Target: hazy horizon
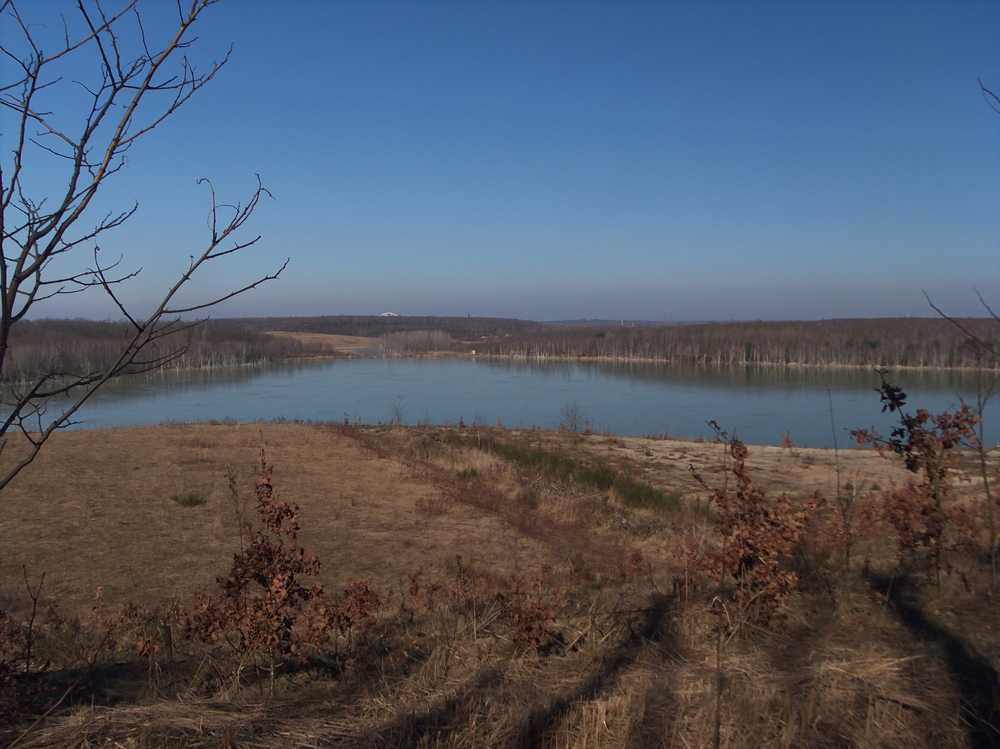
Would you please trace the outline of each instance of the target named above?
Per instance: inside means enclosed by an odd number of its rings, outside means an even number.
[[[817,323],[841,320],[896,320],[919,319],[945,319],[931,310],[929,314],[897,316],[861,317],[852,316],[819,318],[755,318],[699,319],[601,318],[594,317],[578,318],[540,319],[512,316],[480,315],[426,315],[418,313],[410,315],[401,315],[393,313],[393,317],[410,318],[459,319],[470,317],[480,319],[514,320],[549,325],[598,325],[608,327],[638,324],[643,326],[742,323]],[[379,317],[385,313],[356,313],[347,312],[325,315],[262,315],[258,316],[238,315],[219,315],[207,314],[202,317],[184,316],[184,320],[198,320],[207,318],[219,320],[346,317]],[[34,320],[84,320],[90,322],[101,322],[122,323],[127,321],[125,317],[109,315],[101,317],[47,315],[28,318]],[[980,319],[996,319],[988,314],[949,317],[957,320]]]
[[[123,269],[143,271],[121,294],[140,313],[204,246],[209,194],[196,180],[211,178],[221,203],[246,202],[259,178],[270,192],[248,224],[243,237],[263,236],[257,246],[192,283],[191,296],[226,292],[291,259],[283,277],[210,312],[214,318],[377,314],[501,317],[543,321],[581,319],[703,321],[935,316],[922,291],[951,316],[983,316],[974,288],[1000,310],[1000,115],[989,107],[977,83],[1000,92],[1000,4],[993,2],[695,2],[381,3],[243,0],[210,7],[198,22],[190,55],[201,70],[234,46],[230,61],[211,84],[129,151],[127,166],[107,182],[85,228],[109,210],[140,206],[128,224],[100,238],[103,257],[124,256]],[[118,312],[97,293],[53,299],[34,308],[34,317],[113,318]],[[40,17],[53,48],[62,38],[61,11],[72,29],[80,24],[71,2],[49,2],[21,10]],[[147,37],[154,41],[175,30],[170,4],[139,2]],[[43,161],[27,182],[42,195],[57,195],[66,183]],[[51,108],[71,114],[72,99],[58,99]],[[0,148],[10,118],[0,112]]]

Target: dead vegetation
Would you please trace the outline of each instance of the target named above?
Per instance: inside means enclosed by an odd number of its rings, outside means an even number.
[[[998,608],[989,579],[988,539],[977,460],[957,460],[950,471],[968,464],[969,481],[949,483],[945,506],[958,521],[935,527],[935,544],[900,545],[892,509],[911,475],[903,462],[881,459],[875,451],[745,447],[736,440],[700,443],[483,427],[369,427],[351,424],[224,424],[146,427],[66,433],[5,491],[0,599],[2,741],[17,746],[789,746],[985,747],[997,745]],[[938,589],[935,549],[948,547]],[[178,495],[204,497],[203,504],[177,502]]]
[[[267,336],[279,340],[292,340],[302,345],[308,350],[317,352],[315,356],[354,355],[362,355],[369,352],[378,350],[379,339],[370,337],[303,332],[263,331]]]

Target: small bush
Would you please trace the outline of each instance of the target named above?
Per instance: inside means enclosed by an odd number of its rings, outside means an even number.
[[[185,507],[191,507],[200,506],[206,504],[208,500],[204,493],[199,491],[189,491],[171,495],[171,500],[180,506]]]
[[[780,627],[784,625],[786,604],[799,583],[797,572],[788,568],[797,546],[815,511],[824,501],[818,494],[803,502],[795,502],[786,493],[771,499],[753,483],[746,462],[749,452],[741,440],[729,437],[714,421],[709,423],[726,445],[729,458],[727,469],[735,480],[735,487],[728,482],[711,490],[693,467],[689,468],[697,482],[710,491],[710,500],[716,508],[716,528],[724,541],[719,547],[706,549],[703,558],[704,571],[723,586],[731,586],[730,594],[737,607],[738,616],[733,621],[749,621],[766,626]]]
[[[327,600],[321,584],[305,585],[300,578],[318,575],[322,565],[311,552],[299,545],[298,504],[280,501],[272,484],[272,468],[266,462],[262,447],[261,452],[261,473],[255,487],[256,509],[260,517],[256,528],[244,524],[240,509],[242,505],[234,476],[230,471],[230,488],[240,527],[240,551],[235,553],[229,576],[217,576],[215,591],[197,590],[194,603],[179,613],[186,637],[209,643],[226,642],[236,658],[231,676],[235,685],[239,685],[242,673],[248,665],[269,670],[273,690],[275,668],[278,658],[295,656],[303,660],[331,639],[330,632],[336,627],[342,632],[352,624],[344,624],[344,604],[333,605]]]
[[[422,459],[426,459],[442,455],[444,451],[440,443],[425,436],[416,441],[415,452],[418,457]]]

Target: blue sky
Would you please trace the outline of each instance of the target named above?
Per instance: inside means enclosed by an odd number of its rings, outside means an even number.
[[[226,0],[204,12],[191,56],[203,66],[233,45],[232,58],[209,87],[130,152],[127,166],[107,185],[101,208],[140,202],[136,217],[101,242],[102,250],[144,270],[123,294],[133,305],[146,306],[204,243],[208,195],[196,179],[210,177],[223,202],[245,201],[259,177],[274,197],[261,203],[247,230],[263,237],[249,253],[206,272],[191,292],[225,291],[291,258],[282,278],[217,309],[215,316],[375,314],[500,316],[544,320],[582,318],[708,320],[930,315],[922,289],[953,315],[981,314],[973,286],[1000,309],[1000,115],[988,108],[976,79],[1000,92],[1000,2],[359,2]],[[115,317],[96,295],[53,300],[37,315]],[[168,2],[141,2],[149,38],[172,32]],[[39,167],[38,189],[59,192],[59,176]],[[73,4],[47,0],[44,10],[73,16]]]

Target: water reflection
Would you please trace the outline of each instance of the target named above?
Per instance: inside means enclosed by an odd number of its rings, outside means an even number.
[[[600,377],[616,375],[654,383],[684,381],[695,381],[704,387],[740,387],[744,386],[797,387],[876,388],[880,382],[877,371],[865,368],[831,368],[753,365],[669,364],[627,361],[616,362],[583,360],[578,362],[530,360],[526,361],[488,361],[487,366],[540,375],[551,374],[566,377],[577,371]],[[950,370],[927,370],[907,369],[890,371],[888,379],[908,390],[948,390],[952,393],[970,389],[974,392],[977,378],[974,373]]]
[[[557,428],[566,404],[576,404],[595,430],[634,435],[661,434],[678,437],[710,437],[709,419],[755,444],[779,444],[786,429],[799,445],[847,444],[847,429],[872,426],[888,432],[892,418],[880,413],[877,372],[863,369],[839,369],[678,365],[632,362],[489,360],[427,357],[407,359],[360,359],[294,363],[268,367],[168,372],[115,382],[100,392],[80,411],[80,428],[233,418],[247,421],[284,419],[339,421],[346,417],[372,423],[400,417],[404,423],[502,423],[507,426]],[[911,406],[937,412],[956,407],[959,393],[968,401],[975,401],[977,378],[973,372],[899,370],[889,376],[909,393]],[[987,411],[987,438],[997,433],[991,419],[996,407]],[[831,404],[835,428],[831,429]]]

